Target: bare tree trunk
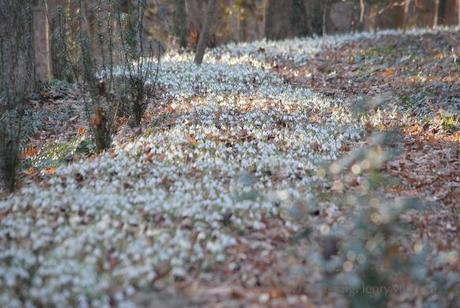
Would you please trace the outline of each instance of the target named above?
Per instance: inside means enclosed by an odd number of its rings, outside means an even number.
[[[365,0],[360,0],[360,17],[359,21],[362,28],[364,22],[365,6]]]
[[[242,42],[246,41],[247,22],[247,16],[245,16],[245,12],[241,12],[239,9],[238,14],[237,20],[238,24],[238,37],[240,42]]]
[[[57,0],[44,0],[45,9],[49,31],[49,51],[50,71],[53,78],[61,80],[67,79],[71,80],[67,74],[67,65],[65,40],[67,36],[65,32],[66,26],[66,17],[65,15],[66,5],[61,3]]]
[[[281,39],[295,36],[291,22],[293,14],[293,1],[289,0],[287,1],[271,0],[267,0],[265,4],[265,12],[264,29],[266,38],[273,40]]]
[[[440,0],[435,0],[435,8],[434,12],[433,27],[434,27],[438,26],[439,18],[439,12],[440,4]]]
[[[458,26],[460,26],[460,0],[457,0],[457,14],[458,22]]]
[[[329,7],[329,0],[325,0],[324,7],[323,6],[322,24],[322,34],[324,37],[327,33],[327,18]]]
[[[0,90],[5,97],[5,102],[16,95],[30,92],[35,87],[36,65],[35,38],[34,17],[34,5],[29,2],[25,4],[14,0],[2,0],[0,3]]]
[[[209,34],[210,28],[212,24],[214,15],[217,7],[217,0],[208,0],[208,6],[206,18],[202,28],[200,32],[200,37],[198,43],[195,57],[194,62],[199,65],[202,63],[207,43],[208,43]]]
[[[36,11],[35,3],[30,1],[2,0],[0,4],[0,91],[1,95],[0,104],[0,181],[9,192],[13,192],[15,188],[16,174],[16,167],[20,163],[19,154],[29,131],[24,129],[25,124],[29,125],[24,118],[26,107],[25,103],[27,98],[36,85],[35,78],[36,54],[34,45],[36,37],[34,18]]]
[[[265,19],[264,23],[265,31],[265,35],[267,39],[272,39],[276,40],[297,37],[301,37],[310,34],[312,21],[307,14],[307,7],[305,2],[301,0],[286,0],[282,1],[276,0],[270,0],[265,3]],[[314,5],[316,1],[309,3],[310,6]]]
[[[35,54],[35,62],[36,76],[39,81],[46,82],[50,79],[51,70],[50,57],[49,34],[49,26],[46,15],[46,10],[42,3],[39,3],[33,6],[33,24],[34,30]]]
[[[403,25],[404,29],[406,29],[408,24],[409,14],[409,12],[411,4],[411,0],[406,0],[404,6],[404,18]]]
[[[185,0],[174,0],[174,9],[175,7],[174,16],[174,30],[175,34],[179,39],[179,46],[183,48],[187,48],[187,20],[186,5]]]

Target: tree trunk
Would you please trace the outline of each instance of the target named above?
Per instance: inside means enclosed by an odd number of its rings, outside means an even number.
[[[404,29],[406,29],[408,25],[409,17],[409,13],[411,4],[411,0],[406,0],[404,6],[404,20],[403,25]]]
[[[363,30],[364,26],[364,22],[365,8],[365,0],[360,0],[360,16],[359,20],[360,26],[360,30]]]
[[[304,36],[311,33],[312,25],[311,27],[312,21],[307,16],[307,9],[304,0],[286,0],[282,1],[276,0],[267,0],[265,6],[265,19],[264,23],[265,29],[265,34],[268,39],[281,39]],[[314,1],[315,3],[309,3],[309,6],[315,5],[316,1]],[[309,17],[313,17],[313,14],[309,14]]]
[[[6,97],[7,102],[13,97],[30,92],[35,87],[35,70],[37,57],[34,43],[36,39],[34,24],[34,5],[29,2],[27,4],[21,3],[16,0],[2,0],[0,3],[0,90]]]
[[[439,18],[439,12],[440,4],[440,0],[435,0],[435,8],[434,12],[433,27],[434,27],[438,26]]]
[[[324,37],[327,33],[327,19],[329,7],[329,0],[325,0],[324,7],[323,6],[322,23],[322,34]]]
[[[37,85],[35,77],[35,71],[37,56],[34,43],[37,38],[35,26],[36,4],[31,1],[1,0],[0,5],[0,91],[1,95],[0,104],[0,180],[11,193],[15,189],[16,168],[19,163],[20,142],[25,140],[25,133],[23,129],[25,104],[27,98]]]
[[[438,23],[441,24],[445,24],[446,22],[446,16],[447,0],[440,0],[440,3],[438,13]]]
[[[199,65],[202,63],[206,47],[208,43],[209,34],[210,28],[212,24],[214,15],[217,7],[217,0],[208,0],[208,6],[206,18],[201,30],[196,52],[195,58],[194,62]]]
[[[460,0],[457,0],[457,12],[458,26],[460,26]]]
[[[41,2],[33,6],[33,16],[34,38],[33,38],[35,45],[35,62],[36,76],[40,82],[45,82],[49,81],[51,73],[50,56],[49,33],[49,25],[47,19],[47,14],[44,6],[43,6]]]
[[[66,18],[65,14],[66,6],[65,4],[58,3],[58,0],[48,0],[44,2],[46,6],[46,12],[49,30],[49,45],[51,73],[52,77],[59,80],[70,79],[67,73],[67,56],[66,52],[67,48],[65,44],[66,36]]]
[[[237,22],[238,28],[238,40],[241,42],[243,42],[247,40],[246,36],[247,30],[247,19],[246,12],[240,9],[238,12]]]
[[[187,47],[187,20],[186,5],[185,0],[174,0],[174,9],[175,7],[174,16],[174,31],[179,40],[179,45],[182,49]]]
[[[305,14],[307,22],[306,28],[307,30],[307,34],[311,35],[315,34],[316,35],[321,35],[323,30],[323,21],[324,1],[318,0],[310,0],[305,2]]]

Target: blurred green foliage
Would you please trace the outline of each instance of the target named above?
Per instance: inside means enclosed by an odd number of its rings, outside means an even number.
[[[325,191],[316,192],[315,201],[310,200],[308,204],[318,204],[332,202],[344,211],[344,222],[325,228],[320,237],[315,238],[311,229],[307,227],[295,236],[294,242],[298,242],[301,237],[316,241],[316,246],[321,248],[321,256],[318,263],[323,272],[322,290],[341,294],[347,299],[349,307],[387,307],[391,299],[405,290],[406,283],[410,282],[423,288],[447,293],[455,288],[460,280],[459,273],[433,281],[429,277],[428,253],[431,245],[416,237],[411,240],[407,239],[415,228],[406,218],[410,210],[424,211],[426,207],[422,201],[414,198],[397,198],[386,193],[385,188],[399,183],[383,171],[385,163],[400,153],[402,134],[398,131],[372,134],[366,141],[366,146],[352,151],[339,160],[325,167],[317,173],[327,182],[332,183],[332,191],[329,195]]]

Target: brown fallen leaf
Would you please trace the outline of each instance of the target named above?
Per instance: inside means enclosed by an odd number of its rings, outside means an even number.
[[[25,172],[26,175],[30,176],[34,176],[38,174],[39,172],[39,170],[38,169],[34,167],[29,167],[31,168],[28,168]]]
[[[286,294],[283,289],[278,288],[274,288],[276,289],[272,289],[269,293],[271,298],[274,299],[284,298],[286,295]]]
[[[47,175],[54,175],[56,172],[57,168],[55,167],[49,167],[45,169],[42,172]]]
[[[188,145],[192,146],[196,146],[198,143],[198,142],[195,136],[191,135],[190,135],[187,140]]]
[[[149,152],[146,156],[147,161],[152,162],[153,162],[153,156],[154,156],[153,152]]]
[[[350,150],[350,146],[346,144],[344,144],[340,147],[340,151],[343,152],[349,152]]]
[[[395,69],[391,68],[388,68],[384,70],[381,74],[382,77],[386,78],[393,77],[395,74]]]
[[[24,159],[26,159],[34,157],[38,155],[39,151],[36,147],[33,147],[29,148],[21,154],[21,158]]]
[[[322,151],[322,147],[320,143],[316,142],[312,144],[312,149],[317,152],[321,152]]]

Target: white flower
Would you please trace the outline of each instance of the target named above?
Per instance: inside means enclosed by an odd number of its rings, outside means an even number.
[[[0,202],[0,213],[8,213],[2,220],[0,240],[6,249],[0,250],[0,285],[5,286],[0,292],[0,306],[13,307],[19,303],[14,292],[17,288],[28,288],[27,298],[46,305],[67,306],[72,298],[82,306],[109,306],[109,292],[116,292],[115,300],[121,305],[130,305],[125,299],[136,291],[133,286],[148,285],[157,276],[153,269],[168,262],[173,266],[173,275],[184,276],[195,261],[224,261],[226,248],[237,244],[238,236],[224,227],[223,214],[231,213],[231,226],[239,230],[264,228],[263,215],[280,212],[274,205],[277,201],[284,208],[288,208],[294,200],[308,197],[309,183],[319,180],[312,176],[322,162],[338,158],[341,145],[362,138],[362,124],[349,113],[341,101],[327,98],[308,89],[287,85],[271,71],[273,61],[290,60],[300,65],[326,46],[336,46],[345,42],[394,32],[386,31],[375,34],[368,33],[308,39],[296,39],[279,42],[260,41],[251,43],[231,44],[210,51],[203,66],[194,66],[191,53],[165,55],[161,65],[159,83],[167,89],[163,99],[172,101],[177,116],[172,127],[155,127],[154,132],[132,141],[118,140],[114,145],[114,157],[107,153],[89,161],[78,162],[59,168],[56,175],[46,185],[30,184],[14,195]],[[295,231],[300,227],[293,221],[285,220],[285,227]],[[312,112],[322,120],[319,124],[309,121]],[[84,183],[80,185],[75,179],[77,172],[84,176]],[[371,121],[383,121],[383,114],[377,113]],[[23,286],[22,279],[31,279],[32,287]],[[414,35],[424,32],[416,29],[408,34]],[[247,179],[238,180],[241,174],[248,174]],[[147,148],[153,156],[147,160]],[[65,180],[66,186],[60,186],[61,180]]]

